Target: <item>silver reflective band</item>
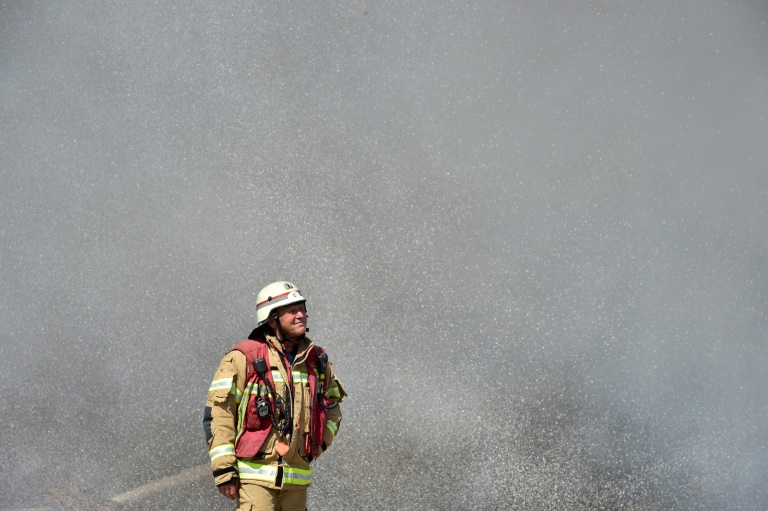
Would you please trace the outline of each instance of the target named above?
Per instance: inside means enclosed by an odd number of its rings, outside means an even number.
[[[209,392],[221,389],[225,389],[230,390],[233,384],[233,378],[233,377],[216,380],[214,380],[211,384],[209,388]]]
[[[211,461],[219,457],[228,455],[235,456],[235,449],[233,444],[225,444],[214,448],[209,451],[209,456]]]
[[[242,460],[238,460],[237,465],[238,472],[241,479],[252,479],[265,481],[274,483],[277,475],[277,467],[273,466],[250,462]]]
[[[284,467],[284,479],[285,483],[299,485],[308,485],[311,483],[312,475],[312,469],[307,470],[289,467]]]

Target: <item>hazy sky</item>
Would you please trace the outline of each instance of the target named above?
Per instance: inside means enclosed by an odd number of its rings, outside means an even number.
[[[311,337],[327,348],[350,396],[339,442],[319,464],[311,499],[320,509],[468,509],[483,501],[485,509],[619,508],[632,509],[755,509],[767,505],[766,474],[768,226],[768,10],[762,1],[544,2],[141,2],[0,2],[0,360],[3,414],[0,440],[1,508],[49,505],[55,488],[77,487],[99,500],[207,461],[199,422],[206,389],[220,357],[253,328],[258,288],[274,280],[291,279],[309,297]],[[230,509],[202,480],[152,505]],[[28,481],[48,475],[51,490],[29,493]]]

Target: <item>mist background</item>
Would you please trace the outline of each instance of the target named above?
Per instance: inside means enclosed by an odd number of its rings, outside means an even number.
[[[767,453],[768,148],[768,7],[761,1],[569,2],[124,2],[0,2],[0,481],[0,508],[50,506],[57,491],[73,487],[105,505],[111,496],[207,462],[200,417],[207,389],[220,357],[255,326],[255,293],[272,280],[291,280],[309,299],[311,338],[326,347],[348,393],[339,439],[317,464],[309,501],[312,509],[538,509],[727,510],[768,508]],[[232,509],[205,478],[123,509]]]

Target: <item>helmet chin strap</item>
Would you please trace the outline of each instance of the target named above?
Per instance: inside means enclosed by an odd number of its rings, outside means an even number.
[[[293,341],[288,340],[285,335],[280,322],[279,317],[276,312],[273,312],[271,317],[275,320],[276,326],[277,339],[283,347],[285,342],[291,342],[297,345],[303,336],[300,337]],[[304,329],[308,332],[308,327]]]

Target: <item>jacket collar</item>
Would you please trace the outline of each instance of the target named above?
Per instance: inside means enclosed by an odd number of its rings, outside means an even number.
[[[311,347],[315,344],[305,335],[299,340],[297,348],[296,360],[299,360],[304,357]],[[269,334],[265,336],[266,340],[273,348],[282,353],[283,351],[282,345],[279,341],[276,336],[270,335]]]

